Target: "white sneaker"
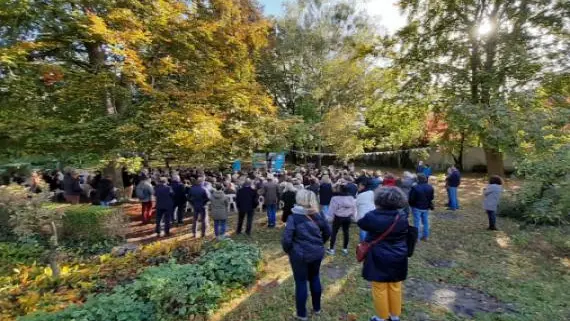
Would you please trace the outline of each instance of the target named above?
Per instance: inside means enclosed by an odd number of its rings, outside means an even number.
[[[327,250],[327,254],[328,254],[332,256],[336,255],[335,254],[335,250],[333,249],[329,249]]]
[[[343,255],[346,255],[344,256],[348,255],[348,249],[343,249],[342,251]]]

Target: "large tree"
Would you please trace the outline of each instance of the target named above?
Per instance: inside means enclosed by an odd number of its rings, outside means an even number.
[[[257,3],[251,0],[184,1],[180,0],[143,1],[79,0],[70,1],[50,0],[27,0],[23,1],[5,1],[0,4],[0,19],[4,23],[0,30],[0,116],[2,156],[11,157],[32,154],[60,156],[66,153],[114,158],[120,152],[142,152],[156,156],[175,156],[190,162],[215,162],[250,153],[254,144],[267,144],[266,130],[273,122],[274,107],[270,98],[256,81],[254,62],[267,42],[268,22],[261,16]]]
[[[450,125],[461,124],[450,129],[456,129],[456,136],[462,132],[474,133],[481,142],[485,150],[489,173],[503,174],[503,152],[513,148],[513,129],[511,121],[512,111],[509,100],[514,93],[527,89],[547,71],[554,69],[567,68],[568,34],[570,3],[562,0],[401,0],[398,5],[408,14],[409,22],[398,34],[401,45],[398,63],[413,71],[408,76],[406,89],[420,91],[427,89],[438,93],[440,102],[446,114],[452,114]]]

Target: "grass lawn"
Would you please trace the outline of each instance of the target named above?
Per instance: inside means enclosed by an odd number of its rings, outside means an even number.
[[[446,198],[441,180],[437,184],[437,210],[431,213],[432,236],[428,242],[419,244],[415,255],[410,260],[409,279],[406,283],[403,320],[515,320],[519,321],[542,320],[570,320],[570,229],[566,228],[523,226],[518,222],[502,218],[498,222],[500,231],[492,232],[486,230],[486,214],[481,209],[481,190],[485,183],[482,178],[466,177],[460,192],[461,210],[453,215],[444,209]],[[261,247],[266,262],[263,273],[256,285],[224,305],[220,311],[209,319],[215,321],[269,321],[292,320],[294,313],[294,285],[287,256],[281,251],[280,240],[283,224],[277,230],[268,230],[263,227],[264,215],[256,213],[258,221],[252,238],[236,237],[236,240],[254,243]],[[339,255],[324,259],[321,275],[324,288],[323,301],[323,314],[313,320],[368,320],[373,314],[369,285],[360,277],[361,267],[356,261],[352,252],[346,257]],[[354,225],[351,229],[351,249],[355,248],[358,236],[357,229]],[[230,226],[235,227],[235,216]]]

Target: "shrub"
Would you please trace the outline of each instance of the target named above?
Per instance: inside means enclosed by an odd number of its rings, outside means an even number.
[[[15,266],[24,264],[28,265],[34,263],[32,262],[41,260],[46,249],[37,244],[31,243],[2,242],[4,243],[0,243],[0,275],[14,272],[12,270]]]
[[[96,321],[103,320],[107,321],[130,320],[134,321],[161,320],[167,321],[186,320],[191,316],[206,315],[216,309],[223,296],[223,290],[233,289],[250,284],[255,280],[255,274],[261,259],[259,249],[249,245],[239,244],[229,241],[224,241],[205,254],[198,264],[178,264],[171,262],[147,269],[132,284],[117,287],[109,294],[101,294],[90,297],[84,305],[70,307],[62,311],[53,314],[42,312],[33,315],[20,318],[21,321]]]
[[[86,205],[77,205],[75,206],[70,206],[65,209],[65,215],[63,219],[63,238],[66,243],[85,243],[88,245],[99,243],[110,240],[123,239],[125,235],[127,219],[120,208],[105,207]]]

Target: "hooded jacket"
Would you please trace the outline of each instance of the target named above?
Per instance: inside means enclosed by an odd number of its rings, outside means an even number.
[[[292,213],[287,220],[286,227],[282,237],[282,245],[283,249],[289,256],[291,261],[299,261],[307,263],[318,261],[323,259],[325,251],[324,245],[330,237],[331,231],[329,225],[321,214],[316,214],[309,217],[306,209],[300,206],[296,206],[292,209]]]
[[[409,205],[414,208],[422,210],[428,210],[432,207],[432,203],[434,199],[434,190],[432,186],[427,183],[422,183],[412,187],[411,191],[409,195]]]
[[[210,202],[211,202],[211,215],[212,219],[217,220],[226,220],[228,217],[228,210],[227,208],[228,204],[228,200],[224,192],[222,191],[215,190],[212,194]]]
[[[356,202],[355,198],[351,195],[343,196],[340,195],[332,197],[329,207],[328,213],[330,216],[345,217],[351,217],[356,220],[357,209]]]

